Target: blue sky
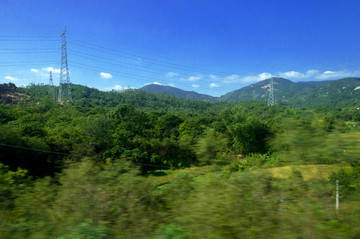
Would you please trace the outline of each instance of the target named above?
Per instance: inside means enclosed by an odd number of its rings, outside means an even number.
[[[324,80],[355,76],[360,76],[360,1],[341,1],[271,0],[255,1],[239,0],[235,1],[189,0],[90,0],[86,1],[74,0],[0,0],[0,83],[11,82],[20,85],[48,83],[50,70],[52,70],[55,85],[59,84],[60,50],[60,32],[66,25],[68,45],[68,57],[71,81],[75,84],[85,85],[103,90],[137,88],[153,82],[217,96],[272,76],[279,76],[295,81]]]

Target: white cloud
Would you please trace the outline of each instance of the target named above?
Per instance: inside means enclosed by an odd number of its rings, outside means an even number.
[[[260,74],[259,73],[258,77],[260,81],[263,80],[269,79],[270,78],[275,76],[270,73],[265,72]]]
[[[190,76],[188,79],[188,81],[197,81],[201,79],[201,77],[199,76]]]
[[[341,78],[350,77],[359,76],[360,74],[360,72],[358,71],[332,71],[328,70],[330,71],[326,71],[321,74],[318,74],[316,77],[316,79],[323,79],[321,80],[328,79],[332,79]]]
[[[105,79],[109,79],[113,77],[112,76],[110,73],[101,72],[99,73],[101,77],[101,78]]]
[[[180,75],[178,73],[174,72],[169,72],[165,75],[168,77],[174,77]]]
[[[358,71],[349,71],[345,70],[341,71],[334,71],[328,70],[321,73],[317,70],[313,69],[309,70],[304,73],[294,71],[282,72],[279,73],[280,76],[285,78],[292,79],[316,79],[320,80],[333,79],[338,79],[348,77],[360,76],[360,72]]]
[[[194,88],[198,88],[201,87],[197,84],[192,84],[192,87]]]
[[[212,88],[218,87],[220,86],[216,83],[212,83],[208,86]]]
[[[174,87],[175,87],[175,84],[171,83],[167,85]]]
[[[18,79],[14,77],[10,76],[5,76],[4,79],[7,80],[14,81],[18,81]]]
[[[45,67],[47,68],[42,68],[43,71],[47,71],[48,72],[52,71],[52,73],[60,73],[60,69],[58,69],[51,67]]]
[[[217,80],[220,78],[212,74],[210,76],[209,74],[209,78],[213,80]]]
[[[105,90],[110,91],[112,90],[119,91],[130,89],[133,87],[126,87],[119,85],[115,85],[112,87],[105,88]]]
[[[241,81],[241,77],[238,75],[235,74],[231,75],[224,77],[222,82],[225,83],[234,83],[239,82]]]
[[[304,74],[296,71],[289,71],[287,72],[280,72],[279,75],[280,77],[289,78],[305,78],[308,76]]]
[[[319,71],[314,69],[310,70],[309,69],[306,73],[307,76],[310,77],[314,76],[315,75],[319,74]]]
[[[317,80],[334,79],[338,79],[348,77],[360,77],[360,71],[333,71],[329,70],[322,73],[319,70],[311,69],[304,72],[292,71],[282,72],[278,72],[278,76],[286,78],[292,80]],[[265,80],[276,76],[268,72],[264,72],[257,75],[239,76],[241,75],[234,74],[223,77],[219,77],[213,74],[208,76],[211,80],[215,81],[219,81],[223,83],[229,84],[238,83],[253,83]]]
[[[38,73],[40,71],[37,69],[31,69],[31,73],[32,72]]]
[[[256,76],[246,76],[241,78],[240,81],[240,82],[245,83],[249,83],[256,82],[268,79],[274,77],[274,75],[270,73],[266,72],[264,72]]]
[[[144,86],[153,84],[158,85],[163,85],[158,82],[151,82],[153,83],[148,83],[144,84]]]

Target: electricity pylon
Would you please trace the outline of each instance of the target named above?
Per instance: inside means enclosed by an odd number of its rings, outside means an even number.
[[[52,75],[52,71],[50,71],[49,85],[51,87],[53,87],[53,80]]]
[[[70,84],[71,86],[69,70],[68,65],[67,52],[66,31],[66,27],[61,33],[61,59],[60,76],[59,89],[58,98],[58,102],[61,103],[64,101],[64,97],[65,99],[66,97],[69,102],[72,101],[71,89]],[[67,87],[67,96],[66,96],[64,91]]]
[[[271,78],[270,83],[269,93],[268,98],[267,104],[268,106],[272,106],[276,105],[277,101],[276,103],[276,99],[274,91],[275,91],[274,87],[274,83],[273,78]]]

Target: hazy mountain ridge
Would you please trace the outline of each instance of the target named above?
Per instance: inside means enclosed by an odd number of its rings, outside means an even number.
[[[293,97],[293,100],[298,100],[297,105],[301,105],[306,104],[310,107],[335,106],[337,107],[352,106],[356,105],[360,103],[360,78],[345,78],[339,80],[331,81],[327,83],[313,89],[314,90],[304,92],[304,94],[299,94]]]
[[[102,105],[113,106],[120,104],[133,104],[142,107],[163,108],[169,107],[182,108],[188,105],[204,103],[209,104],[212,102],[238,102],[250,100],[263,101],[267,101],[270,87],[270,78],[230,92],[220,97],[215,97],[191,91],[187,91],[172,87],[152,84],[143,87],[138,90],[128,90],[120,92],[114,91],[106,92],[80,85],[72,85],[73,104],[81,106],[90,105],[98,106]],[[290,105],[296,107],[304,107],[308,108],[323,107],[342,107],[359,105],[360,101],[360,78],[346,78],[338,80],[326,81],[295,82],[282,78],[273,78],[274,84],[274,92],[278,103],[282,105]],[[33,103],[47,100],[50,102],[56,102],[56,91],[47,85],[32,85],[25,88],[18,88],[13,84],[0,84],[0,104],[6,104]],[[207,107],[205,104],[201,107]]]
[[[217,101],[217,97],[209,96],[211,95],[201,94],[194,91],[187,91],[174,87],[161,85],[155,84],[148,84],[138,90],[140,90],[152,93],[166,93],[175,97],[180,98],[195,100],[213,101]]]
[[[360,89],[356,90],[354,89],[360,85],[360,78],[347,78],[336,80],[313,81],[303,82],[293,82],[288,79],[273,77],[276,100],[279,104],[306,107],[324,107],[349,106],[357,104],[359,100]],[[166,93],[175,97],[195,100],[199,100],[229,102],[236,102],[250,100],[266,101],[268,98],[268,94],[270,86],[270,78],[262,81],[237,89],[219,97],[214,97],[207,95],[197,93],[193,91],[186,91],[173,87],[152,84],[139,89],[141,90],[156,93]]]

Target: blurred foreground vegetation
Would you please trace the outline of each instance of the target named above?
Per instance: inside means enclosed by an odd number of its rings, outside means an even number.
[[[44,92],[36,87],[33,91],[35,102],[18,105],[0,106],[0,238],[206,238],[360,238],[360,147],[359,114],[357,108],[295,109],[283,106],[268,107],[262,102],[225,103],[213,103],[176,99],[168,96],[130,91],[120,93],[112,92],[119,101],[93,96],[66,104],[54,104]],[[335,183],[338,179],[340,186],[340,210],[335,211]],[[75,96],[85,92],[75,91]]]

